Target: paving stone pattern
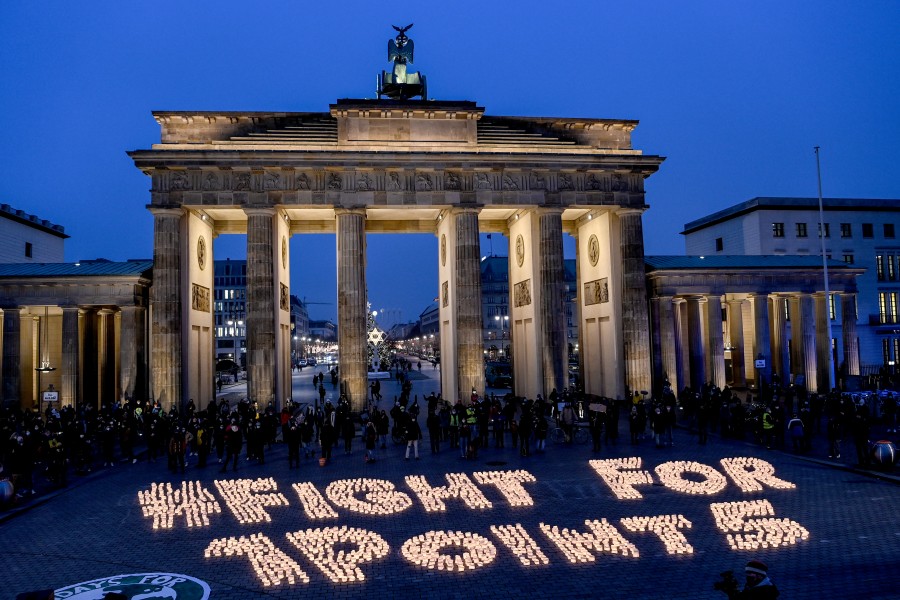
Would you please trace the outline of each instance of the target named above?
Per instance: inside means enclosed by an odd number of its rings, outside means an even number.
[[[677,431],[674,448],[655,449],[648,439],[635,447],[627,443],[627,435],[595,455],[588,446],[549,445],[546,453],[523,458],[510,448],[481,450],[477,460],[464,460],[445,446],[438,455],[430,454],[427,438],[420,443],[420,460],[403,460],[403,446],[390,444],[375,464],[365,464],[359,439],[351,456],[344,455],[342,444],[335,448],[333,462],[324,468],[307,458],[298,469],[288,469],[286,448],[278,443],[261,466],[242,460],[236,473],[220,474],[215,462],[202,470],[190,465],[183,476],[169,474],[164,461],[117,466],[83,479],[70,475],[69,487],[0,521],[0,597],[13,598],[22,591],[63,586],[111,575],[155,571],[187,574],[208,582],[213,599],[242,600],[258,598],[594,598],[725,598],[711,587],[721,571],[732,569],[742,581],[742,567],[751,557],[765,561],[784,598],[900,598],[900,488],[893,478],[882,478],[738,441],[723,441],[711,436],[709,445],[699,446],[685,431]],[[657,484],[638,487],[643,499],[619,501],[588,464],[591,458],[641,457],[646,471],[671,460],[697,461],[724,472],[719,462],[722,457],[753,456],[774,464],[776,476],[796,484],[796,489],[743,493],[730,478],[726,489],[713,496],[686,495]],[[379,533],[391,547],[386,557],[361,565],[366,581],[334,584],[286,539],[287,532],[338,525],[363,528]],[[412,507],[397,515],[369,517],[338,508],[339,519],[312,521],[306,517],[290,484],[308,480],[323,494],[330,481],[361,477],[387,479],[413,499]],[[524,484],[535,505],[513,508],[493,486],[478,486],[493,504],[491,509],[470,510],[460,500],[447,500],[447,513],[427,513],[404,480],[404,475],[424,475],[431,486],[445,485],[445,474],[507,469],[526,469],[538,481]],[[793,519],[811,532],[808,539],[788,547],[747,552],[730,550],[724,533],[715,528],[710,503],[758,499],[770,500],[777,518]],[[434,571],[410,564],[399,552],[405,540],[432,530],[467,531],[487,537],[498,550],[493,563],[460,574]],[[211,526],[188,528],[182,518],[169,530],[153,530],[151,519],[143,517],[137,494],[153,482],[179,485],[183,479],[200,481],[219,501],[223,513],[210,516]],[[263,533],[309,575],[310,582],[263,587],[246,557],[204,558],[204,549],[214,539]],[[605,519],[641,552],[639,558],[593,553],[595,561],[573,565],[540,530],[540,523],[589,532],[584,520]],[[291,506],[267,508],[271,523],[240,525],[213,484],[216,479],[273,477]],[[669,556],[655,534],[628,532],[619,520],[626,517],[683,514],[693,526],[682,531],[695,553]],[[550,560],[548,565],[526,567],[490,533],[490,525],[521,524]],[[422,396],[436,383],[427,366],[414,390]],[[294,379],[299,395],[312,393],[308,369]],[[384,405],[392,399],[392,384],[386,384]]]

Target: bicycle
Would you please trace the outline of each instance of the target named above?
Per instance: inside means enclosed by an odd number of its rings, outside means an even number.
[[[587,424],[575,423],[572,427],[572,441],[576,444],[586,444],[590,439],[590,435],[587,429]],[[550,439],[555,443],[559,444],[566,443],[569,441],[565,431],[562,427],[557,425],[550,432]]]

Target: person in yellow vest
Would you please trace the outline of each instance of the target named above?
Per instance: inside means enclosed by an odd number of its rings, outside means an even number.
[[[774,431],[774,419],[771,413],[771,410],[767,408],[763,414],[762,417],[763,439],[767,448],[772,449],[772,442]]]

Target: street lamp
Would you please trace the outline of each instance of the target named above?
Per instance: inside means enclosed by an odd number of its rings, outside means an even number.
[[[501,338],[505,338],[505,330],[508,325],[509,316],[507,315],[501,317],[500,315],[495,315],[494,319],[497,321],[501,330]]]

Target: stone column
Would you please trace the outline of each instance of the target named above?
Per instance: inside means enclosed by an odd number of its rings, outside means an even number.
[[[61,398],[60,402],[61,406],[76,406],[80,404],[78,379],[80,375],[79,368],[79,352],[81,347],[79,321],[79,308],[65,305],[62,309],[62,325]]]
[[[653,378],[654,386],[653,395],[658,395],[665,377],[665,369],[663,365],[662,317],[661,319],[662,304],[665,297],[653,296],[650,300],[651,339],[652,351]]]
[[[624,348],[626,386],[632,392],[651,389],[651,380],[650,341],[645,272],[642,224],[642,209],[624,209],[617,212],[619,220],[622,264],[622,325]]]
[[[758,389],[762,389],[764,384],[771,384],[772,380],[773,356],[770,339],[769,303],[767,294],[752,294],[751,298],[754,318],[754,343],[755,353],[754,360],[761,358],[767,362],[765,368],[756,368],[757,379],[756,384]]]
[[[828,334],[828,321],[830,317],[830,310],[829,301],[823,292],[814,294],[816,325],[816,351],[818,367],[817,371],[818,375],[817,388],[822,394],[831,390],[831,373],[833,352],[832,351],[832,342]]]
[[[21,324],[21,309],[17,307],[4,307],[3,312],[3,323],[2,338],[3,342],[2,355],[2,397],[3,407],[19,407],[21,403],[21,350],[20,346]]]
[[[247,351],[248,395],[251,402],[256,402],[262,408],[275,399],[275,321],[273,316],[279,310],[274,287],[274,251],[273,221],[275,214],[275,208],[253,208],[243,210],[247,216],[247,329],[246,333]]]
[[[458,368],[458,397],[465,399],[469,397],[474,388],[481,396],[484,392],[484,369],[482,333],[482,316],[480,266],[480,250],[478,216],[479,211],[475,209],[463,209],[455,212],[456,233],[455,275],[457,295],[457,346]]]
[[[721,389],[726,385],[724,363],[724,340],[722,326],[722,314],[721,297],[717,295],[709,295],[707,299],[707,329],[709,356],[709,379],[717,387]]]
[[[846,375],[860,375],[859,354],[859,343],[856,330],[856,294],[841,293],[841,309],[843,348],[843,357]]]
[[[110,406],[120,399],[116,397],[115,390],[116,385],[115,378],[115,369],[114,314],[112,310],[104,308],[97,311],[97,344],[98,356],[97,381],[98,397],[101,407],[105,404]]]
[[[564,297],[565,293],[562,234],[562,210],[542,208],[536,211],[539,219],[540,237],[539,253],[540,259],[540,286],[539,307],[541,312],[542,334],[542,361],[544,397],[548,397],[554,387],[558,392],[568,386],[567,375],[567,334]]]
[[[732,379],[732,385],[738,387],[746,387],[746,377],[744,359],[745,348],[743,334],[743,321],[742,310],[743,300],[731,298],[727,302],[727,314],[729,329],[729,339],[731,347]]]
[[[806,389],[810,392],[816,392],[818,385],[818,368],[816,346],[816,326],[815,303],[812,294],[804,293],[800,295],[799,302],[800,323],[791,326],[799,325],[799,336],[795,336],[795,339],[801,340],[801,351],[803,370],[806,380]]]
[[[772,375],[778,374],[781,385],[786,387],[790,380],[790,365],[789,358],[785,298],[776,295],[770,297],[771,306],[770,310],[772,359]]]
[[[706,302],[704,297],[698,296],[688,296],[687,301],[688,323],[688,343],[690,351],[690,385],[694,391],[699,391],[701,387],[706,381],[706,347],[703,337],[703,329],[702,304]]]
[[[142,375],[145,361],[144,344],[144,322],[145,308],[137,306],[122,306],[121,312],[120,362],[121,366],[119,387],[127,398],[134,400],[143,401],[143,380]]]
[[[671,385],[673,390],[677,393],[682,382],[677,377],[676,341],[677,338],[673,299],[670,295],[657,298],[657,308],[659,316],[659,337],[662,373],[659,374],[660,387],[667,379]]]
[[[150,359],[152,374],[152,395],[167,412],[173,407],[182,408],[182,352],[183,348],[182,325],[182,259],[181,255],[183,210],[171,208],[150,208],[154,218],[154,253],[153,284],[150,291],[152,321],[151,329]]]
[[[791,333],[790,337],[791,341],[789,348],[790,366],[790,373],[795,376],[804,372],[803,342],[802,335],[802,320],[799,295],[791,295],[785,299],[788,309]]]
[[[685,341],[688,340],[687,327],[687,320],[685,312],[686,307],[686,303],[684,299],[679,297],[674,297],[673,302],[675,357],[675,380],[670,380],[674,387],[676,393],[688,385],[685,366]]]
[[[338,281],[338,336],[340,351],[339,365],[341,392],[347,396],[354,412],[364,410],[367,390],[367,336],[366,281],[365,276],[366,264],[365,209],[335,209]]]

